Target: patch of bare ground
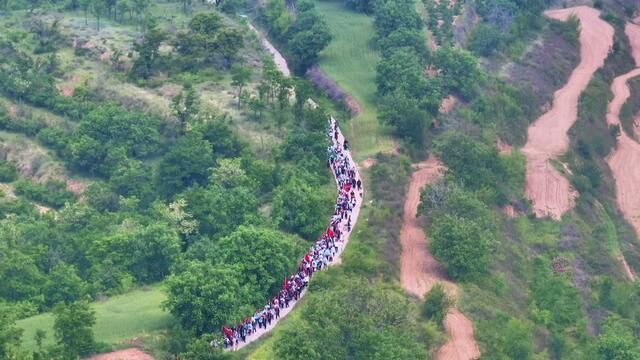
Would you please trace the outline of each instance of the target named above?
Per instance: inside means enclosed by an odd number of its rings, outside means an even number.
[[[549,216],[557,220],[567,211],[573,207],[577,193],[571,187],[568,180],[549,161],[565,153],[569,146],[569,140],[567,132],[577,119],[577,108],[579,97],[587,86],[596,70],[603,66],[613,44],[614,30],[612,26],[600,18],[600,11],[589,7],[581,6],[572,8],[548,11],[545,15],[556,20],[565,21],[573,14],[577,15],[581,25],[580,37],[581,51],[581,62],[573,72],[564,87],[554,93],[553,107],[533,123],[528,130],[528,140],[522,151],[527,158],[526,185],[526,194],[532,201],[534,210],[537,216]]]
[[[430,251],[428,240],[423,229],[423,224],[417,217],[417,210],[420,199],[420,192],[423,187],[436,181],[442,177],[445,169],[443,165],[434,157],[430,156],[426,161],[413,165],[415,171],[412,175],[404,205],[403,223],[400,234],[402,249],[400,278],[402,287],[409,292],[421,298],[437,283],[443,283],[449,293],[457,299],[458,289],[456,285],[448,279],[445,269],[433,256]],[[461,360],[476,359],[480,357],[480,352],[473,333],[473,327],[471,321],[455,307],[446,317],[444,323],[448,336],[447,342],[437,351],[436,358],[442,360]]]
[[[153,356],[139,349],[135,348],[129,348],[131,349],[126,349],[103,354],[95,355],[86,360],[154,360]]]
[[[640,236],[640,193],[637,188],[640,183],[640,161],[640,144],[627,135],[623,130],[617,138],[617,146],[606,159],[612,172],[616,185],[616,200],[625,218],[632,226],[638,236]],[[617,77],[613,81],[611,89],[614,96],[607,107],[607,124],[621,126],[620,116],[621,108],[630,96],[630,89],[628,83],[630,79],[640,76],[640,67]],[[625,30],[631,44],[633,56],[638,67],[640,63],[640,26],[628,23]],[[620,253],[619,259],[626,275],[631,281],[635,281],[636,274]]]
[[[44,183],[53,180],[62,181],[66,183],[69,190],[79,195],[86,189],[87,185],[84,181],[70,178],[62,164],[52,158],[45,149],[35,142],[14,134],[4,134],[0,133],[0,159],[6,160],[15,163],[20,175],[31,179],[40,183]]]

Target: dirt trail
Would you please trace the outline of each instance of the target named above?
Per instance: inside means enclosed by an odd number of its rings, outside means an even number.
[[[278,50],[272,45],[268,39],[262,34],[249,22],[248,26],[251,30],[255,32],[262,45],[272,56],[275,64],[278,69],[282,72],[285,77],[290,77],[291,73],[286,60]]]
[[[600,11],[583,5],[572,8],[548,11],[544,14],[550,18],[565,22],[573,13],[579,18],[581,26],[580,36],[581,52],[581,62],[571,75],[565,86],[554,93],[553,107],[533,123],[528,130],[528,141],[522,150],[527,158],[526,194],[533,202],[534,210],[537,216],[549,216],[558,219],[572,207],[577,193],[571,187],[568,181],[549,161],[565,153],[569,146],[569,140],[567,132],[577,119],[577,108],[579,97],[587,86],[596,70],[602,66],[612,46],[614,31],[613,27],[599,17]]]
[[[155,360],[152,356],[136,348],[132,348],[108,353],[96,355],[89,358],[86,360]]]
[[[616,197],[618,204],[626,219],[633,227],[637,236],[640,236],[640,193],[637,188],[640,183],[640,159],[640,145],[622,130],[616,147],[606,159],[611,169],[616,183]],[[621,108],[630,96],[630,90],[627,81],[640,75],[640,67],[639,67],[614,79],[611,88],[614,97],[608,105],[606,120],[608,124],[621,126],[620,117]],[[628,23],[625,28],[625,32],[629,38],[636,66],[640,66],[640,26]],[[632,268],[628,265],[621,253],[619,259],[627,276],[630,280],[635,281],[636,275]]]
[[[428,242],[421,224],[417,218],[417,209],[420,199],[420,191],[425,185],[435,182],[443,176],[444,166],[435,158],[431,156],[424,162],[414,165],[415,171],[412,175],[404,206],[404,213],[403,224],[400,235],[402,246],[400,283],[404,289],[421,298],[437,283],[443,283],[448,293],[457,298],[458,292],[457,286],[447,279],[445,268],[433,257],[430,251]],[[480,357],[479,348],[475,340],[471,321],[457,309],[453,309],[445,319],[445,325],[448,335],[448,342],[437,351],[437,359],[444,360],[461,360],[476,359]]]

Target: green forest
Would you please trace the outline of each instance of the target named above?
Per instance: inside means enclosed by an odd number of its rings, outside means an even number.
[[[88,359],[98,354],[156,359],[447,359],[453,346],[460,359],[640,359],[640,248],[639,236],[620,203],[617,174],[610,161],[622,138],[640,138],[638,78],[629,79],[630,97],[621,104],[620,125],[608,124],[614,79],[640,66],[634,63],[634,40],[627,31],[640,12],[633,0],[586,1],[615,32],[606,57],[578,95],[576,120],[567,132],[567,151],[548,161],[577,195],[571,208],[559,217],[538,216],[529,192],[527,144],[532,124],[555,106],[554,96],[570,81],[585,55],[582,37],[588,24],[576,13],[559,22],[544,13],[585,4],[577,1],[526,0],[0,0],[0,203],[0,359]],[[304,279],[304,293],[286,311],[279,296],[310,261],[307,257],[326,237],[338,217],[347,224],[345,249]],[[453,319],[459,313],[469,324],[468,350],[457,349]],[[433,269],[407,268],[407,252],[426,252],[434,262]],[[425,272],[430,282],[421,294],[411,290],[406,272]],[[276,314],[278,319],[256,337],[254,314]],[[408,222],[419,228],[420,247],[407,250]],[[430,170],[434,160],[439,169],[410,196],[421,173]],[[343,175],[333,161],[346,161]]]

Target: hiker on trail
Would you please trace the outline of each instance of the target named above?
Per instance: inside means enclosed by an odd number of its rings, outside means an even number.
[[[246,343],[249,336],[265,331],[280,318],[282,308],[287,308],[294,305],[308,287],[311,278],[315,272],[326,268],[335,261],[340,249],[340,244],[344,244],[346,235],[352,231],[352,212],[357,204],[355,189],[362,195],[362,183],[352,162],[349,153],[349,143],[345,138],[342,144],[338,142],[340,133],[337,122],[330,118],[327,135],[332,144],[327,149],[327,166],[334,174],[337,184],[338,194],[333,215],[327,228],[300,261],[297,271],[289,277],[285,277],[280,290],[263,308],[256,310],[253,316],[248,317],[241,323],[232,328],[223,326],[222,331],[224,338],[224,348],[237,350],[241,342]]]

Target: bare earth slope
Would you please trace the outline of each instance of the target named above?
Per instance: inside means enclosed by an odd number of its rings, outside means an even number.
[[[580,39],[581,49],[581,62],[571,75],[565,86],[554,93],[553,107],[533,123],[528,130],[528,141],[522,150],[527,158],[526,194],[533,202],[534,210],[537,216],[549,216],[558,219],[572,207],[577,194],[571,187],[568,180],[553,167],[550,160],[562,155],[568,150],[569,142],[567,132],[577,119],[577,106],[580,95],[587,86],[596,70],[602,66],[613,44],[614,28],[599,17],[600,11],[584,6],[548,11],[544,15],[564,22],[573,14],[577,15],[581,25]]]
[[[616,147],[607,159],[616,183],[616,196],[618,204],[625,217],[633,227],[637,235],[640,236],[640,192],[638,188],[640,184],[640,145],[622,130]],[[621,126],[620,117],[621,108],[630,96],[630,90],[627,83],[630,79],[640,75],[640,67],[614,79],[611,88],[614,97],[607,107],[607,124]],[[625,30],[630,41],[634,58],[636,62],[636,66],[640,66],[640,27],[634,24],[627,24]],[[628,265],[621,254],[620,258],[628,278],[633,281],[636,277],[634,271]]]
[[[444,172],[444,168],[437,159],[431,157],[426,161],[415,165],[416,170],[412,175],[404,206],[404,220],[400,235],[402,244],[401,271],[400,275],[402,287],[409,292],[419,297],[423,297],[435,284],[439,282],[444,284],[450,294],[457,296],[457,286],[448,280],[443,266],[434,258],[429,249],[429,245],[423,229],[417,218],[417,209],[420,199],[420,190],[425,186],[438,180]],[[479,348],[475,340],[471,321],[457,309],[453,309],[447,316],[445,320],[445,328],[448,334],[448,342],[438,350],[437,359],[446,360],[461,360],[476,359],[480,357]]]

